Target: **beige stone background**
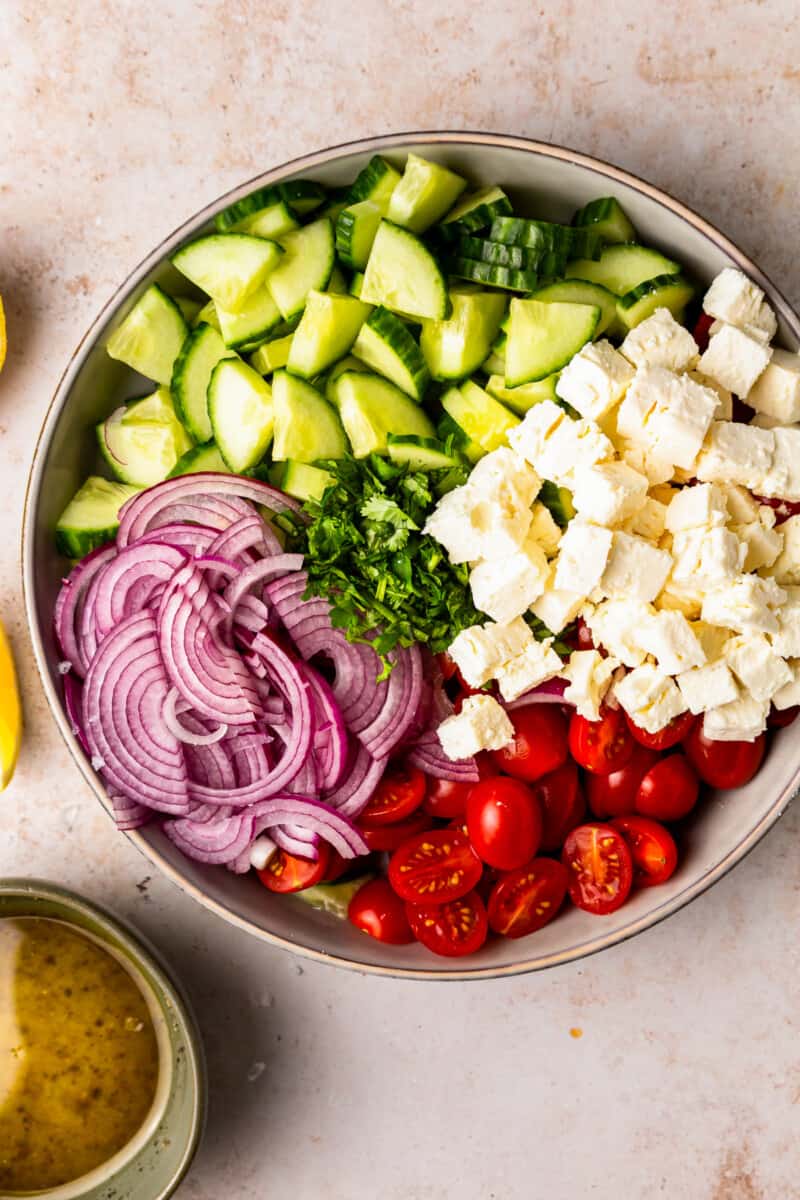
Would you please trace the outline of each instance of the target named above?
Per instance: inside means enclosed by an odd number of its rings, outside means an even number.
[[[800,1196],[800,1047],[798,1043],[799,809],[795,808],[730,877],[670,922],[602,956],[546,975],[484,985],[436,987],[371,980],[296,961],[232,932],[157,877],[100,812],[55,734],[34,672],[22,615],[18,565],[18,532],[24,485],[36,433],[62,367],[96,311],[144,254],[187,215],[254,173],[304,152],[364,135],[415,128],[484,129],[549,139],[609,159],[686,199],[754,256],[793,302],[800,303],[800,11],[796,0],[710,0],[651,3],[401,0],[160,3],[0,0],[0,290],[7,300],[11,354],[0,382],[0,609],[15,642],[23,682],[27,735],[17,779],[0,804],[0,874],[41,874],[72,884],[130,916],[165,948],[190,987],[203,1025],[210,1058],[212,1105],[207,1137],[179,1200],[264,1200],[272,1196],[340,1200],[560,1200],[582,1195],[607,1200],[681,1196],[691,1200],[791,1200]]]

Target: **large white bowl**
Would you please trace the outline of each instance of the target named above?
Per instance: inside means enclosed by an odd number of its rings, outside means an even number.
[[[693,275],[706,284],[723,266],[737,265],[762,286],[779,317],[781,343],[796,350],[800,341],[800,320],[762,272],[730,241],[700,217],[664,193],[617,168],[572,151],[519,138],[476,133],[413,133],[369,139],[325,150],[280,166],[246,183],[189,219],[137,266],[88,331],[64,373],[40,435],[29,480],[23,528],[23,564],[26,607],[39,671],[54,717],[79,766],[101,802],[108,807],[103,785],[80,749],[63,709],[52,626],[53,606],[65,565],[54,549],[53,530],[60,511],[94,465],[93,424],[119,403],[120,394],[142,393],[141,379],[108,357],[103,347],[109,334],[152,280],[177,282],[167,258],[181,242],[205,230],[216,212],[256,187],[303,175],[330,185],[346,184],[376,151],[402,158],[409,150],[448,164],[477,184],[498,183],[510,189],[520,212],[568,222],[575,209],[598,195],[615,194],[630,215],[642,239],[680,260]],[[617,912],[601,919],[571,908],[535,936],[520,940],[497,939],[475,956],[461,960],[439,959],[419,947],[387,947],[360,934],[347,924],[292,899],[271,895],[251,878],[234,876],[222,868],[206,868],[183,857],[156,827],[128,834],[149,860],[207,908],[259,938],[307,956],[370,972],[429,979],[473,979],[530,971],[577,959],[634,935],[679,909],[724,875],[756,844],[782,813],[800,783],[800,748],[792,728],[777,734],[763,769],[749,786],[705,800],[687,829],[680,867],[667,885],[639,892]]]

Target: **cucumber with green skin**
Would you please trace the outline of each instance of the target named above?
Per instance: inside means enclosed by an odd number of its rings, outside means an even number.
[[[122,362],[141,374],[159,384],[169,385],[173,367],[188,332],[188,326],[178,305],[156,284],[152,284],[140,297],[120,324],[107,339],[106,349],[110,357]]]
[[[333,226],[329,218],[321,218],[281,238],[280,244],[284,256],[277,268],[269,276],[267,286],[284,319],[290,320],[298,316],[305,306],[308,293],[312,290],[325,291],[331,278],[335,263],[335,252]]]
[[[351,205],[365,201],[373,203],[385,212],[393,192],[401,178],[401,173],[380,155],[374,155],[359,173],[346,195],[346,204]]]
[[[548,276],[562,274],[568,258],[566,254],[545,249],[535,250],[470,236],[465,236],[458,239],[455,245],[455,256],[499,266],[536,271],[539,275]]]
[[[226,346],[220,334],[210,325],[200,324],[189,333],[175,362],[172,374],[171,389],[177,416],[196,442],[205,443],[212,438],[211,422],[208,414],[207,393],[211,375],[218,362],[225,358],[236,357],[234,352]]]
[[[407,465],[411,471],[429,471],[453,468],[459,466],[459,458],[447,452],[445,447],[437,438],[428,438],[411,435],[399,435],[389,434],[387,440],[388,457],[394,462]]]
[[[558,402],[555,386],[558,377],[558,373],[547,376],[541,380],[511,388],[506,387],[504,373],[491,374],[486,384],[486,389],[489,394],[509,407],[517,414],[522,416],[534,406],[546,399]]]
[[[469,232],[488,228],[497,217],[511,215],[513,211],[510,201],[502,189],[495,186],[490,186],[464,196],[451,208],[437,228],[437,232],[447,241],[452,241]]]
[[[431,375],[435,380],[444,381],[463,379],[478,369],[487,357],[505,312],[506,298],[501,294],[452,287],[450,291],[451,315],[444,321],[423,321],[420,346]]]
[[[695,286],[680,274],[671,275],[667,274],[643,282],[619,298],[616,304],[617,317],[626,332],[631,329],[653,314],[658,308],[665,307],[677,318],[695,295]]]
[[[292,212],[303,215],[322,204],[326,196],[325,189],[315,181],[298,180],[267,186],[256,190],[218,213],[215,218],[216,230],[221,233],[242,231],[242,226],[258,222],[268,211],[283,206],[290,216]],[[297,225],[296,220],[285,232]],[[257,232],[252,229],[245,229],[244,232]],[[263,236],[280,236],[276,234]]]
[[[597,258],[602,246],[602,238],[594,230],[516,217],[498,217],[492,224],[489,237],[491,241],[522,247],[543,253],[547,251],[570,257]]]
[[[371,310],[368,305],[350,295],[320,292],[312,289],[308,294],[304,311],[293,337],[286,366],[291,373],[309,380],[324,371],[349,351]]]
[[[302,462],[287,460],[284,465],[284,469],[277,481],[277,485],[286,493],[303,502],[310,500],[320,500],[328,486],[335,482],[333,475],[324,469]]]
[[[272,440],[274,428],[274,407],[271,388],[254,369],[238,359],[222,359],[214,369],[208,387],[208,408],[214,439],[228,467],[235,473],[243,473],[260,462]]]
[[[508,432],[519,424],[519,418],[482,388],[468,379],[458,387],[450,388],[440,400],[445,411],[472,443],[476,443],[483,453],[491,452],[505,443]]]
[[[119,527],[119,512],[126,502],[141,491],[141,487],[110,481],[97,476],[90,476],[65,508],[56,525],[55,535],[57,549],[63,555],[69,558],[79,559],[113,539]]]
[[[615,322],[617,315],[617,297],[605,287],[599,284],[579,279],[565,279],[548,284],[534,290],[528,298],[548,302],[560,302],[596,305],[600,310],[600,318],[594,336],[599,339]]]
[[[447,261],[448,268],[451,274],[475,283],[481,283],[507,290],[526,292],[533,290],[540,283],[540,277],[536,270],[514,268],[495,265],[466,258],[455,257]]]
[[[151,486],[164,480],[181,457],[194,444],[177,417],[169,387],[161,387],[154,393],[119,408],[96,427],[99,448],[110,470],[120,482],[142,487]]]
[[[267,286],[262,286],[250,295],[238,311],[228,311],[220,305],[216,305],[216,314],[223,341],[228,348],[247,350],[261,343],[277,330],[283,322],[283,317]]]
[[[200,445],[195,446],[188,450],[177,462],[169,474],[168,479],[188,474],[213,472],[222,473],[230,473],[230,469],[224,461],[216,445],[212,440]]]
[[[407,157],[403,175],[392,191],[386,215],[389,221],[414,233],[422,233],[442,218],[452,207],[467,185],[465,179],[443,166],[410,153]]]
[[[327,374],[324,386],[325,399],[338,408],[338,399],[336,385],[340,376],[348,371],[366,374],[372,373],[372,369],[362,360],[350,354],[339,360]]]
[[[430,380],[430,373],[422,350],[403,320],[382,306],[374,308],[361,328],[353,346],[353,354],[381,375],[385,377],[414,399],[420,402]]]
[[[339,459],[347,452],[347,444],[341,422],[335,408],[307,382],[291,375],[286,370],[279,370],[274,375],[272,385],[272,399],[274,410],[274,438],[271,455],[274,461],[293,460],[304,463],[312,463],[320,459]]]
[[[180,310],[188,326],[192,326],[197,323],[199,315],[202,310],[203,306],[202,302],[192,297],[180,296],[171,297]]]
[[[364,200],[345,207],[339,215],[336,222],[336,254],[346,266],[362,272],[366,266],[377,231],[384,214],[380,206],[369,200]]]
[[[289,334],[284,337],[265,342],[250,355],[249,362],[261,375],[267,375],[278,369],[285,366],[287,362],[294,334]]]
[[[283,256],[282,246],[274,241],[245,234],[211,234],[198,238],[184,246],[172,256],[173,265],[213,299],[217,307],[236,312],[260,288],[270,273],[275,270]]]
[[[556,522],[563,530],[573,518],[576,512],[572,500],[572,495],[570,491],[549,481],[544,481],[541,489],[538,498],[548,509]]]
[[[597,306],[514,298],[510,306],[510,320],[505,351],[505,385],[510,388],[542,379],[562,369],[583,346],[592,339],[600,319],[600,310]]]
[[[397,435],[411,434],[431,438],[435,435],[434,427],[419,405],[387,380],[373,374],[348,371],[340,375],[336,383],[337,406],[355,458],[362,458],[373,452],[384,455],[388,453],[388,438],[390,434]]]
[[[636,238],[635,229],[618,201],[612,196],[593,200],[576,212],[573,218],[573,226],[587,227],[599,234],[603,241],[609,244],[634,242]]]
[[[602,252],[598,261],[578,259],[567,264],[566,272],[567,278],[579,278],[600,284],[618,296],[622,296],[647,281],[662,275],[676,275],[680,273],[680,265],[654,249],[636,244],[619,244],[607,246]]]
[[[365,302],[386,307],[396,313],[420,319],[441,319],[448,314],[448,296],[446,282],[438,263],[426,245],[414,234],[388,220],[381,220],[366,267],[360,298]]]
[[[475,464],[486,453],[482,447],[467,434],[460,424],[459,425],[446,410],[438,420],[436,428],[437,436],[441,443],[452,444],[467,460],[471,464]]]

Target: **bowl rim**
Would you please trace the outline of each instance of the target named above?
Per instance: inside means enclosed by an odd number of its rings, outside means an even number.
[[[800,342],[800,318],[770,278],[730,239],[683,202],[632,173],[607,161],[558,145],[518,136],[479,131],[415,130],[356,139],[290,159],[230,189],[189,217],[142,259],[107,300],[73,351],[48,407],[35,446],[24,499],[21,548],[24,605],[37,669],[50,708],[62,737],[86,780],[107,812],[107,796],[71,730],[61,702],[49,674],[43,640],[36,616],[34,566],[34,522],[43,480],[43,464],[59,416],[75,380],[103,328],[116,309],[177,244],[208,221],[225,206],[262,187],[354,154],[391,152],[393,148],[414,145],[500,147],[584,167],[610,182],[623,184],[679,216],[760,285],[787,326]],[[185,893],[230,924],[265,942],[309,959],[384,978],[462,981],[512,977],[579,960],[625,941],[664,920],[710,888],[748,854],[783,813],[800,786],[800,762],[790,781],[779,793],[767,813],[732,847],[718,864],[670,899],[618,930],[546,955],[529,955],[505,966],[435,969],[399,964],[386,967],[306,946],[256,926],[186,879],[138,830],[125,833],[151,863]]]

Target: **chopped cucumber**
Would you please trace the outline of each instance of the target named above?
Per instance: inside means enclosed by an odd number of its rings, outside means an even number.
[[[398,435],[388,434],[388,455],[391,460],[399,464],[407,464],[412,471],[423,471],[448,469],[459,465],[459,458],[447,453],[443,444],[435,438],[428,438],[411,435]]]
[[[340,260],[353,269],[361,270],[365,268],[380,222],[385,214],[378,205],[368,200],[364,200],[343,209],[336,222],[336,252]]]
[[[363,286],[364,277],[364,273],[360,271],[355,271],[352,276],[349,287],[349,293],[360,299]]]
[[[274,374],[272,397],[274,409],[274,441],[272,451],[273,460],[280,461],[291,459],[305,463],[312,463],[319,459],[335,459],[345,456],[347,447],[342,425],[336,410],[310,384],[289,374],[283,369]]]
[[[347,353],[370,312],[370,307],[354,297],[311,290],[307,297],[305,310],[294,334],[286,368],[293,374],[309,379],[323,371]]]
[[[333,294],[350,295],[350,290],[349,285],[344,273],[338,266],[334,266],[327,286],[326,291]]]
[[[219,308],[237,312],[260,287],[269,274],[275,270],[284,254],[278,242],[245,234],[213,234],[199,238],[180,249],[172,258],[172,262],[182,273],[210,296]]]
[[[113,474],[120,482],[146,487],[164,480],[184,453],[192,447],[192,441],[176,415],[169,389],[162,386],[152,395],[119,408],[96,427],[100,451]]]
[[[469,437],[463,428],[445,411],[438,421],[436,431],[440,442],[453,444],[470,464],[474,464],[486,453],[480,444]]]
[[[495,347],[483,363],[481,368],[483,372],[489,375],[497,375],[504,376],[506,367],[504,351],[505,347],[505,335],[503,335],[503,345],[501,349]]]
[[[549,222],[512,217],[499,217],[492,224],[489,237],[492,241],[520,247],[542,254],[549,252],[572,257],[597,258],[603,243],[600,235],[592,230],[561,225]]]
[[[260,343],[271,334],[281,325],[283,318],[267,286],[262,286],[250,295],[238,311],[230,311],[217,304],[216,309],[221,335],[226,346],[237,349],[244,349]]]
[[[615,198],[607,197],[593,200],[576,212],[573,218],[573,225],[579,227],[588,227],[598,233],[606,243],[627,243],[635,241],[635,229],[623,209]]]
[[[483,452],[490,452],[503,445],[510,430],[519,424],[519,419],[493,397],[472,381],[467,380],[458,387],[450,388],[440,400],[445,411],[467,436],[471,442],[476,442]]]
[[[334,265],[334,239],[332,222],[327,218],[322,218],[283,237],[280,244],[284,252],[284,259],[269,278],[268,287],[284,318],[288,320],[300,313],[304,307],[308,293],[313,289],[324,291],[330,280]]]
[[[575,515],[575,510],[570,491],[549,481],[544,481],[538,498],[548,509],[556,522],[561,528],[565,528]]]
[[[230,473],[228,466],[224,461],[214,441],[209,441],[204,444],[192,447],[178,460],[169,474],[169,478],[195,473],[215,472],[220,473]]]
[[[373,374],[348,371],[339,376],[336,385],[339,412],[355,458],[361,458],[372,452],[387,455],[389,434],[400,435],[410,434],[432,438],[435,432],[432,424],[420,407],[403,392],[387,380]]]
[[[424,321],[420,338],[420,347],[432,377],[438,380],[462,379],[476,371],[487,357],[505,312],[506,298],[501,294],[451,288],[450,297],[452,312],[448,319],[440,321]]]
[[[343,920],[347,918],[349,904],[357,892],[375,876],[367,874],[354,879],[332,884],[316,884],[293,894],[293,898],[300,900],[314,908]]]
[[[320,500],[326,488],[335,481],[333,476],[330,472],[306,463],[293,460],[287,460],[278,485],[286,493],[303,502],[310,500]]]
[[[281,183],[277,185],[279,193],[293,211],[300,215],[306,215],[320,206],[326,200],[326,189],[316,181],[300,179]]]
[[[195,327],[201,324],[208,324],[220,332],[220,324],[217,312],[216,306],[213,300],[209,300],[199,311],[193,323]]]
[[[180,308],[157,284],[153,284],[142,294],[128,314],[107,340],[106,349],[111,357],[124,363],[139,373],[161,385],[169,385],[174,362],[180,351],[188,329]]]
[[[402,320],[387,309],[380,306],[373,310],[360,330],[353,347],[353,354],[404,391],[414,399],[420,401],[430,380],[430,375],[421,348]]]
[[[661,275],[674,275],[680,273],[680,265],[653,249],[636,244],[609,245],[602,253],[598,261],[578,259],[567,264],[566,275],[571,278],[585,279],[602,285],[620,297],[644,282]]]
[[[211,375],[218,362],[224,358],[235,357],[233,351],[229,350],[217,330],[206,324],[200,324],[187,336],[173,369],[171,387],[176,412],[180,420],[195,440],[201,443],[207,442],[212,436],[210,419],[208,415],[207,392]]]
[[[325,382],[325,399],[338,408],[338,398],[336,384],[340,376],[348,371],[367,374],[372,373],[366,363],[352,355],[347,355],[334,365],[328,373]]]
[[[508,198],[500,187],[490,186],[464,196],[451,208],[438,227],[438,231],[445,240],[451,241],[468,232],[488,228],[496,217],[512,214],[512,207]]]
[[[208,409],[214,438],[225,462],[233,473],[242,473],[259,463],[272,440],[274,425],[274,406],[270,387],[254,369],[239,360],[222,359],[213,370],[208,388]]]
[[[57,523],[55,532],[57,549],[65,556],[71,558],[80,558],[114,538],[119,526],[119,511],[126,502],[141,491],[140,487],[110,481],[97,476],[90,476],[65,508]]]
[[[539,284],[540,280],[536,270],[505,267],[461,257],[455,257],[447,262],[448,268],[452,275],[474,282],[486,284],[499,288],[516,291],[529,292]]]
[[[262,375],[266,375],[286,365],[294,334],[287,335],[264,343],[253,352],[249,360],[251,365]]]
[[[504,373],[491,374],[485,388],[490,394],[520,415],[524,415],[532,407],[546,399],[558,402],[555,389],[558,373],[550,375],[540,380],[512,388],[505,387]]]
[[[412,233],[387,220],[383,220],[378,229],[366,269],[360,298],[367,303],[383,306],[395,312],[423,319],[443,319],[447,314],[448,298],[445,280],[437,262],[423,242]]]
[[[600,310],[600,318],[595,334],[595,338],[600,337],[614,323],[617,313],[617,298],[611,291],[599,284],[577,279],[568,279],[554,282],[537,289],[527,298],[548,302],[560,302],[596,305]]]
[[[462,236],[455,244],[454,253],[457,258],[465,258],[475,261],[489,263],[496,266],[503,266],[535,271],[542,276],[554,276],[564,272],[568,256],[565,252],[542,249],[536,250],[472,236]]]
[[[347,204],[350,205],[364,201],[369,201],[380,207],[384,214],[386,210],[393,192],[402,176],[386,159],[379,155],[374,155],[359,173],[346,195]]]
[[[216,215],[215,224],[217,231],[223,233],[227,232],[244,233],[272,239],[280,237],[298,227],[298,222],[285,200],[280,195],[276,187],[268,187],[257,191]]]
[[[466,187],[466,180],[443,166],[410,153],[407,158],[403,176],[393,189],[387,212],[388,220],[415,233],[422,233],[445,215]]]
[[[510,318],[505,357],[506,362],[505,379],[507,387],[514,387],[545,378],[564,367],[586,342],[592,339],[600,319],[600,310],[597,306],[525,299],[512,299],[510,309]]]
[[[191,326],[197,323],[200,312],[202,311],[203,305],[200,301],[192,297],[181,296],[171,297],[179,308],[187,324]]]
[[[695,295],[695,287],[683,276],[669,274],[655,277],[640,284],[618,299],[616,309],[619,319],[626,331],[634,327],[653,314],[657,308],[666,307],[676,318]]]

